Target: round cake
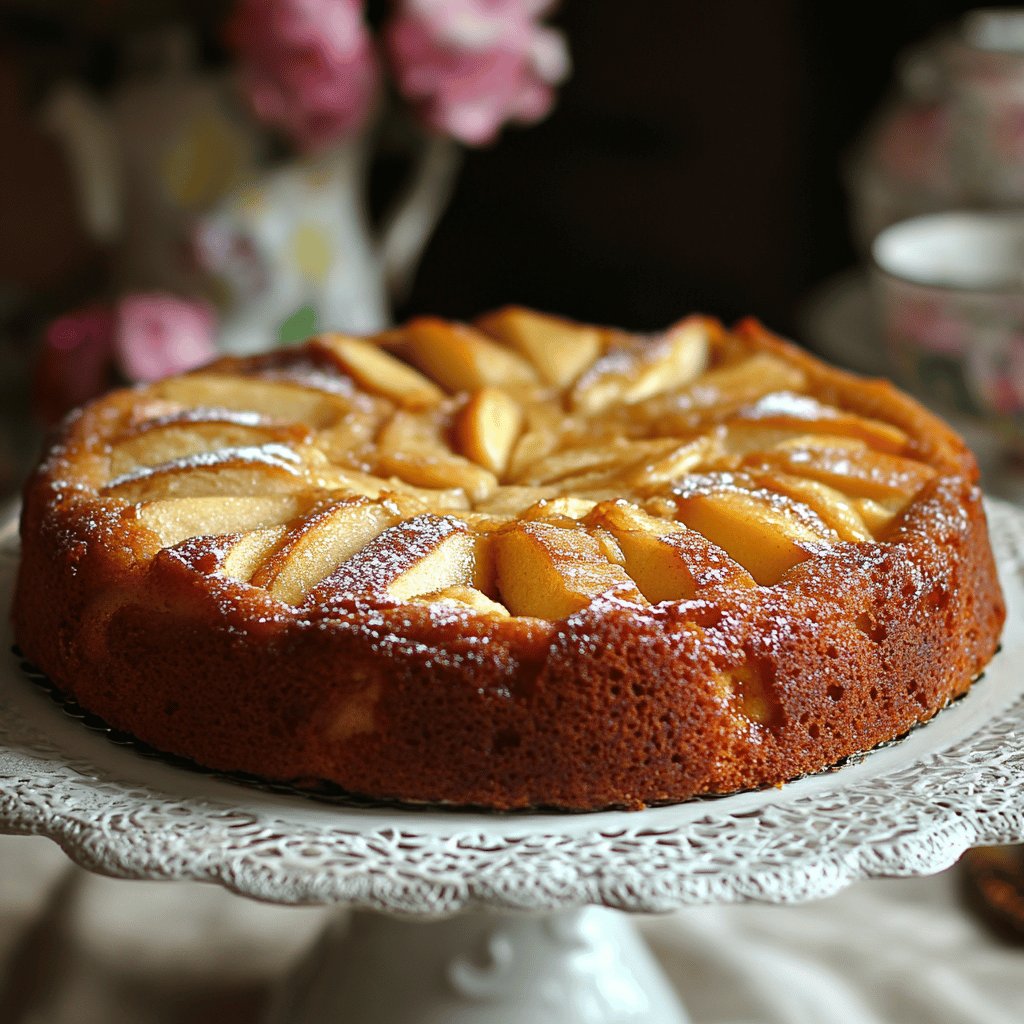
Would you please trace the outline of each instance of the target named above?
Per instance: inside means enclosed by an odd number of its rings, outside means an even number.
[[[575,323],[513,306],[464,325],[424,317],[370,339],[328,333],[299,346],[255,357],[222,359],[195,372],[111,393],[69,417],[25,490],[21,562],[13,610],[16,638],[25,656],[85,708],[150,745],[209,767],[312,787],[325,782],[371,798],[494,808],[630,808],[781,783],[903,734],[967,689],[995,652],[1004,614],[972,455],[953,431],[891,386],[831,369],[748,320],[731,329],[697,316],[650,337]]]

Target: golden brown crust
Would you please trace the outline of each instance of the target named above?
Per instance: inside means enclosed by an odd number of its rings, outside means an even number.
[[[931,415],[884,382],[869,382],[832,370],[747,321],[731,337],[744,351],[766,351],[807,373],[810,394],[850,411],[895,425],[909,435],[908,452],[937,472],[896,521],[872,541],[831,543],[791,568],[771,586],[705,585],[694,598],[643,606],[602,595],[565,620],[466,614],[444,604],[378,603],[343,594],[320,606],[293,607],[217,571],[224,537],[197,537],[167,548],[137,519],[133,504],[98,495],[109,479],[109,441],[132,417],[147,391],[119,392],[75,415],[26,489],[22,520],[22,558],[13,613],[17,638],[26,656],[85,707],[144,741],[212,767],[287,780],[327,780],[371,796],[494,807],[633,807],[779,783],[900,735],[967,689],[995,651],[1004,615],[973,460],[960,439]],[[242,371],[320,359],[316,346],[267,360],[219,365]]]

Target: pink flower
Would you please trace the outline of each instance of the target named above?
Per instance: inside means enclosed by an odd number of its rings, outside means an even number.
[[[50,323],[44,333],[42,349],[36,366],[33,384],[34,403],[43,419],[48,422],[56,421],[66,412],[100,394],[112,385],[114,319],[109,309],[93,306],[60,317]]]
[[[370,112],[377,86],[378,71],[370,36],[363,20],[363,6],[360,0],[239,0],[227,30],[228,41],[240,59],[243,91],[257,117],[284,132],[298,148],[307,151],[322,149],[361,128]]]
[[[132,381],[147,382],[172,374],[187,371],[210,360],[216,353],[214,342],[215,318],[211,309],[204,304],[164,294],[137,294],[124,297],[116,308],[114,330],[114,347],[118,365],[125,377]]]
[[[207,305],[163,294],[135,294],[124,297],[114,308],[94,305],[57,318],[46,328],[33,382],[33,398],[39,414],[47,423],[57,420],[68,411],[127,379],[132,382],[150,381],[169,374],[183,372],[204,363],[217,354],[214,345],[215,317]]]
[[[562,34],[537,22],[551,7],[549,0],[398,0],[397,9],[386,30],[386,45],[398,86],[429,127],[471,146],[492,142],[506,122],[532,123],[546,116],[554,101],[553,87],[567,76],[570,62]]]

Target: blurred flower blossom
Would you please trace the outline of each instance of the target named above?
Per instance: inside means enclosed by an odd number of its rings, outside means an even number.
[[[144,294],[127,295],[117,306],[115,317],[114,347],[118,365],[125,377],[132,381],[146,382],[189,370],[213,358],[216,353],[214,337],[216,323],[213,312],[207,305],[165,294]]]
[[[319,150],[362,127],[371,111],[379,73],[370,35],[363,19],[363,4],[358,0],[239,0],[227,28],[227,40],[240,59],[243,89],[256,117],[282,130],[300,150]]]
[[[50,422],[119,383],[149,381],[173,373],[183,372],[211,359],[216,353],[214,342],[215,320],[212,310],[204,304],[167,295],[141,293],[124,296],[113,308],[95,305],[59,317],[46,328],[33,386],[35,405],[42,419]]]
[[[432,130],[449,135],[468,146],[491,143],[507,121],[530,123],[545,117],[554,102],[553,88],[569,73],[569,56],[562,33],[539,23],[552,7],[550,0],[397,0],[395,13],[386,29],[385,42],[398,87]]]
[[[60,317],[50,323],[44,332],[42,348],[36,368],[33,389],[35,404],[42,418],[49,422],[57,420],[67,411],[97,395],[109,386],[113,360],[113,314],[105,307],[91,306]]]

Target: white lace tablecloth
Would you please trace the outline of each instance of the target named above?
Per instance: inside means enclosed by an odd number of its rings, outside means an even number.
[[[831,899],[794,906],[746,905],[694,907],[667,916],[641,918],[641,928],[697,1024],[1019,1024],[1024,1018],[1024,949],[1001,945],[960,908],[953,871],[930,878],[858,883]],[[196,883],[122,881],[91,875],[71,865],[55,845],[41,838],[0,837],[0,1023],[18,1024],[249,1024],[258,1018],[270,988],[311,943],[328,910],[265,905]]]

